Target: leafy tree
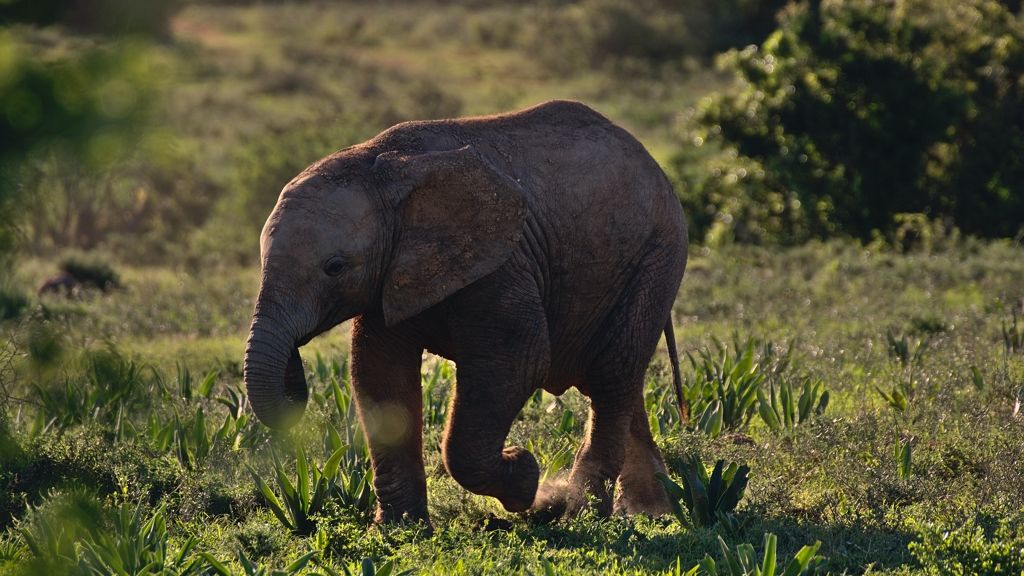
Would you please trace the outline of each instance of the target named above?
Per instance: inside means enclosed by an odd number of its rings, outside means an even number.
[[[790,5],[780,16],[780,27],[761,46],[731,51],[721,61],[738,78],[736,88],[708,99],[692,114],[687,146],[674,161],[683,199],[698,234],[727,233],[742,241],[796,241],[839,234],[869,239],[875,231],[892,232],[897,213],[925,213],[931,218],[950,221],[967,233],[985,237],[1005,237],[1017,233],[1024,221],[1024,62],[1024,22],[995,0],[809,0]]]

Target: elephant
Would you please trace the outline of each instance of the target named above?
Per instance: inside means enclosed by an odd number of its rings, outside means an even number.
[[[299,347],[345,320],[353,319],[350,351],[353,395],[369,447],[377,504],[375,523],[429,521],[423,454],[421,368],[424,350],[454,361],[456,374],[441,450],[447,474],[469,492],[494,497],[510,512],[552,511],[564,517],[592,505],[598,514],[668,512],[668,497],[654,475],[666,467],[650,432],[643,399],[645,372],[663,332],[666,336],[677,392],[680,376],[670,315],[688,260],[687,226],[679,199],[657,163],[631,134],[580,102],[551,101],[518,111],[484,117],[406,122],[315,162],[284,187],[260,237],[261,281],[245,352],[244,379],[251,408],[261,422],[272,428],[288,428],[301,417],[308,395]],[[515,417],[538,388],[559,396],[573,386],[590,400],[585,437],[562,489],[538,495],[539,463],[527,449],[504,445]]]

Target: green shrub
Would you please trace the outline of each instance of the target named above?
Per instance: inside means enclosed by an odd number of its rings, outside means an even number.
[[[306,566],[316,555],[315,551],[308,552],[300,556],[282,569],[271,569],[265,566],[256,564],[245,554],[243,550],[239,550],[237,554],[238,563],[242,569],[241,575],[250,576],[292,576],[302,573]],[[234,576],[240,573],[230,569],[211,554],[203,552],[199,554],[214,572],[222,576]]]
[[[15,288],[5,285],[0,285],[0,321],[16,319],[20,317],[28,307],[29,301],[25,294]]]
[[[930,524],[916,526],[921,540],[909,543],[909,550],[925,570],[926,574],[960,576],[977,574],[1017,576],[1024,572],[1024,533],[1019,526],[1014,530],[1009,523],[1003,522],[995,530],[988,532],[974,522],[969,522],[951,529]]]
[[[83,254],[73,254],[63,259],[60,264],[60,269],[75,278],[80,284],[94,287],[104,292],[120,286],[120,276],[113,268],[111,264],[104,259],[95,255]]]
[[[1024,23],[995,0],[909,0],[895,5],[887,0],[803,0],[784,10],[779,28],[762,45],[728,53],[721,64],[738,78],[736,89],[708,98],[690,118],[686,147],[674,161],[676,178],[696,236],[759,242],[792,242],[844,234],[870,240],[875,230],[890,235],[896,228],[895,214],[922,213],[933,219],[949,219],[966,234],[1002,238],[1018,233],[1024,219],[1024,119],[1019,112],[1024,106]]]

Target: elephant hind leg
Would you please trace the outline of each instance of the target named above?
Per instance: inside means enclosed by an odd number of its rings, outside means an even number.
[[[617,481],[616,499],[614,507],[616,513],[633,514],[663,515],[672,512],[664,489],[654,475],[658,472],[665,473],[667,470],[663,459],[653,439],[642,402],[634,408],[624,464]]]
[[[664,466],[649,430],[643,402],[644,375],[670,314],[679,278],[666,268],[673,261],[655,251],[654,258],[640,268],[628,284],[615,308],[603,324],[603,340],[597,348],[586,373],[586,389],[591,401],[591,415],[585,440],[578,454],[570,476],[566,514],[573,514],[585,503],[585,493],[597,497],[599,514],[611,513],[613,506],[607,486],[617,481],[623,489],[623,498],[618,508],[627,511],[660,512],[663,494],[653,474]]]

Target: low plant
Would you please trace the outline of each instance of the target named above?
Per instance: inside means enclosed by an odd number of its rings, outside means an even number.
[[[929,341],[927,337],[923,338],[916,338],[903,334],[898,335],[892,330],[888,330],[886,336],[887,350],[890,358],[898,362],[901,366],[906,367],[920,365],[929,346]]]
[[[1019,324],[1017,311],[1015,307],[1012,311],[1011,319],[1008,324],[1005,319],[1002,322],[1001,330],[1004,348],[1007,354],[1011,354],[1024,353],[1024,324]]]
[[[273,513],[286,528],[299,535],[310,535],[316,527],[313,517],[321,511],[326,501],[336,493],[336,483],[340,473],[340,465],[345,452],[344,447],[338,448],[328,459],[322,469],[311,463],[303,449],[299,446],[295,460],[296,481],[292,483],[285,468],[280,461],[276,452],[272,452],[275,477],[280,496],[274,492],[266,481],[252,468],[250,472],[258,490],[262,495]]]
[[[358,565],[342,565],[340,572],[326,565],[320,567],[330,576],[406,576],[416,573],[412,570],[405,570],[398,572],[395,571],[395,567],[394,560],[389,560],[376,567],[372,559],[364,557]]]
[[[727,467],[724,460],[717,461],[710,475],[698,457],[692,456],[683,462],[681,478],[683,482],[682,487],[663,473],[659,472],[655,475],[665,488],[674,514],[680,523],[706,527],[712,526],[733,512],[742,498],[748,482],[749,466],[730,463]]]
[[[916,372],[921,366],[929,346],[929,341],[927,337],[921,338],[911,337],[905,334],[897,336],[892,330],[887,330],[886,335],[887,350],[890,358],[897,365],[897,373],[894,378],[896,382],[888,392],[875,385],[876,391],[881,395],[888,405],[898,412],[905,412],[916,394]]]
[[[33,384],[33,400],[39,405],[37,431],[55,428],[62,430],[70,426],[93,420],[113,424],[125,407],[136,405],[144,394],[140,394],[147,385],[146,368],[112,348],[87,353],[81,360],[81,372],[64,374],[61,380],[40,384]]]
[[[65,492],[51,492],[37,505],[30,505],[24,517],[14,523],[21,549],[18,555],[26,557],[26,573],[51,574],[66,573],[79,562],[79,550],[75,543],[86,537],[89,532],[97,529],[97,523],[103,512],[99,503],[93,494],[83,490],[73,490]]]
[[[340,448],[344,447],[342,466],[347,469],[365,466],[369,461],[369,448],[361,425],[358,418],[356,406],[349,379],[347,377],[340,381],[336,378],[330,378],[330,388],[335,406],[341,419],[340,431],[332,425],[328,426],[327,447],[332,453]]]
[[[900,438],[897,439],[893,446],[893,460],[895,465],[897,476],[900,480],[907,480],[911,477],[912,469],[912,438]]]
[[[705,575],[710,576],[774,576],[778,573],[782,576],[797,576],[817,574],[822,570],[824,558],[816,554],[821,544],[820,542],[802,547],[780,572],[777,563],[777,537],[771,533],[765,533],[763,543],[764,551],[762,557],[758,560],[753,546],[748,543],[739,544],[733,550],[719,535],[718,540],[722,558],[718,563],[708,555],[699,564],[683,574],[687,576]]]
[[[144,433],[153,449],[162,452],[172,451],[184,469],[194,470],[202,466],[219,446],[224,446],[230,450],[238,450],[242,445],[253,446],[264,437],[263,431],[249,425],[250,419],[248,414],[242,414],[236,418],[232,413],[227,415],[223,424],[211,434],[207,429],[206,418],[203,408],[199,407],[191,417],[183,419],[176,413],[171,421],[163,425],[155,412],[151,412],[145,428]]]
[[[243,550],[239,549],[237,556],[238,563],[241,567],[245,576],[290,576],[301,573],[307,565],[316,556],[316,551],[306,552],[283,569],[272,569],[255,563],[247,557]],[[205,552],[199,554],[214,572],[222,576],[236,576],[237,572],[233,572],[222,562],[218,560],[211,554]]]
[[[766,396],[763,390],[757,390],[758,411],[761,418],[768,427],[774,432],[789,430],[823,413],[827,407],[829,400],[829,392],[825,390],[822,382],[805,378],[799,392],[799,397],[788,380],[780,383],[777,390],[773,382],[769,384],[769,390]]]
[[[453,377],[453,371],[450,364],[446,361],[438,361],[428,377],[424,377],[422,389],[423,399],[423,418],[425,427],[440,426],[444,424],[447,415],[448,401],[448,395]]]
[[[766,380],[767,374],[760,365],[755,354],[755,340],[749,339],[744,344],[736,343],[733,351],[719,341],[714,340],[714,350],[705,347],[697,355],[687,354],[694,373],[684,379],[683,388],[684,404],[687,414],[683,414],[683,422],[691,428],[699,430],[712,437],[718,437],[724,430],[745,430],[756,411],[757,392]]]
[[[198,398],[209,398],[219,373],[217,369],[211,370],[197,383],[188,367],[178,362],[176,376],[173,386],[167,384],[162,378],[158,378],[158,382],[166,397],[175,397],[190,402]]]
[[[919,538],[908,546],[909,551],[921,565],[925,573],[931,575],[961,575],[978,574],[1018,576],[1024,572],[1024,531],[1013,529],[1009,523],[1004,521],[988,533],[975,522],[967,522],[952,528],[930,524],[915,525]]]
[[[540,482],[556,477],[560,472],[569,468],[574,460],[576,450],[571,438],[566,436],[561,436],[544,439],[529,439],[525,447],[536,456],[541,469],[540,476]]]
[[[123,504],[112,514],[109,528],[102,530],[92,530],[81,544],[81,563],[90,573],[98,576],[109,574],[172,574],[183,576],[203,574],[202,557],[194,553],[197,542],[196,536],[190,536],[179,546],[173,547],[168,531],[166,509],[162,506],[153,511],[148,517],[144,517],[142,502],[135,505]]]

